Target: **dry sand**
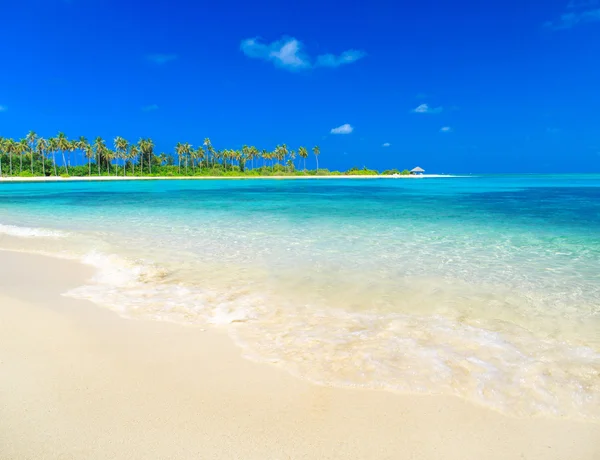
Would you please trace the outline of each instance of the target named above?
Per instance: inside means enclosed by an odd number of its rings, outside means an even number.
[[[239,351],[221,330],[207,331],[165,323],[127,320],[90,303],[61,296],[68,288],[81,284],[92,271],[76,263],[40,256],[0,251],[0,460],[53,459],[258,459],[429,459],[492,460],[496,459],[593,460],[600,459],[600,424],[547,419],[520,419],[508,417],[451,397],[403,395],[372,391],[348,390],[315,386],[291,377],[273,365],[258,364],[241,359]]]
[[[0,177],[0,183],[5,182],[88,182],[101,181],[162,180],[253,180],[257,179],[261,180],[276,179],[306,180],[317,179],[412,179],[435,178],[466,177],[471,177],[469,176],[437,175],[438,174],[424,174],[420,175],[339,175],[317,176],[178,176],[174,177],[166,176],[77,176],[70,177],[50,176],[43,177],[39,176],[35,177]]]

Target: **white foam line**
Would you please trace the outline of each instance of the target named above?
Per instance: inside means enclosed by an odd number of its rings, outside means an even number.
[[[63,238],[68,236],[69,234],[65,232],[54,230],[39,228],[22,227],[18,226],[0,224],[0,235],[4,234],[5,235],[23,238]]]

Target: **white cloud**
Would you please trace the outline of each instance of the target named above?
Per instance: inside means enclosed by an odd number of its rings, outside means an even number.
[[[154,111],[158,110],[159,108],[157,104],[150,104],[152,105],[143,106],[141,110],[145,112]]]
[[[8,108],[6,106],[2,105],[0,105],[0,112],[3,112],[8,110]]]
[[[331,129],[330,133],[333,134],[348,134],[352,133],[354,128],[349,124],[345,124],[335,128]]]
[[[177,59],[177,55],[173,54],[151,54],[146,56],[147,59],[151,62],[157,65],[163,65],[169,62],[173,61]]]
[[[382,147],[390,147],[391,145],[392,144],[385,142],[387,143],[382,144]]]
[[[303,54],[301,42],[293,38],[284,39],[267,44],[261,43],[257,38],[242,40],[240,48],[249,58],[261,59],[271,61],[277,66],[291,70],[295,70],[310,67],[309,59]]]
[[[445,126],[440,129],[440,132],[445,133],[449,133],[453,131],[454,130],[450,127],[449,126]]]
[[[283,37],[282,39],[269,43],[264,43],[258,38],[253,38],[242,40],[240,48],[243,53],[250,58],[266,60],[271,62],[278,67],[294,71],[318,67],[328,67],[332,68],[355,62],[367,54],[357,50],[349,50],[342,53],[338,56],[331,54],[326,54],[318,56],[313,64],[311,57],[304,51],[304,45],[298,40],[292,37]]]
[[[439,107],[433,108],[434,107],[429,107],[429,105],[424,103],[420,105],[416,108],[411,111],[414,113],[420,113],[435,114],[440,113],[443,111],[443,107]]]
[[[338,67],[342,65],[352,63],[366,56],[365,52],[357,50],[349,50],[342,53],[338,56],[331,54],[319,55],[316,61],[315,66],[326,67]]]
[[[554,21],[549,21],[544,24],[545,27],[555,30],[561,30],[570,29],[580,24],[600,21],[600,8],[576,12],[572,11],[561,15],[560,18]]]

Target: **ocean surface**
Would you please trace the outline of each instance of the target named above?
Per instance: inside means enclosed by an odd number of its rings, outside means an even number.
[[[600,175],[524,175],[427,179],[392,179],[153,181],[67,183],[0,183],[0,248],[44,253],[80,260],[97,268],[96,277],[66,295],[88,299],[130,318],[148,318],[226,330],[248,359],[276,364],[296,376],[321,384],[413,393],[452,394],[514,416],[547,415],[600,421]]]

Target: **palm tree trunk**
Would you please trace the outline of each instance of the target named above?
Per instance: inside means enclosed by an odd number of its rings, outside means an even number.
[[[23,154],[22,151],[19,155],[20,161],[20,173],[22,173],[22,166]]]
[[[30,152],[31,156],[31,171],[32,175],[34,174],[34,170],[33,165],[34,161],[33,160],[33,151]]]
[[[90,178],[91,176],[91,157],[88,157],[88,174]]]
[[[55,178],[58,174],[57,173],[57,169],[55,157],[55,152],[53,152],[53,163],[55,175]]]
[[[10,168],[9,170],[11,177],[13,173],[12,162],[12,153],[13,152],[9,153],[9,158]]]
[[[41,153],[41,157],[42,165],[43,174],[44,178],[46,176],[45,171],[45,153],[43,150]]]
[[[98,172],[98,176],[102,175],[101,174],[100,159],[99,157],[97,158],[96,159],[97,166]]]
[[[62,150],[61,152],[62,154],[63,164],[65,167],[67,176],[69,173],[68,166],[65,159],[64,150]]]

